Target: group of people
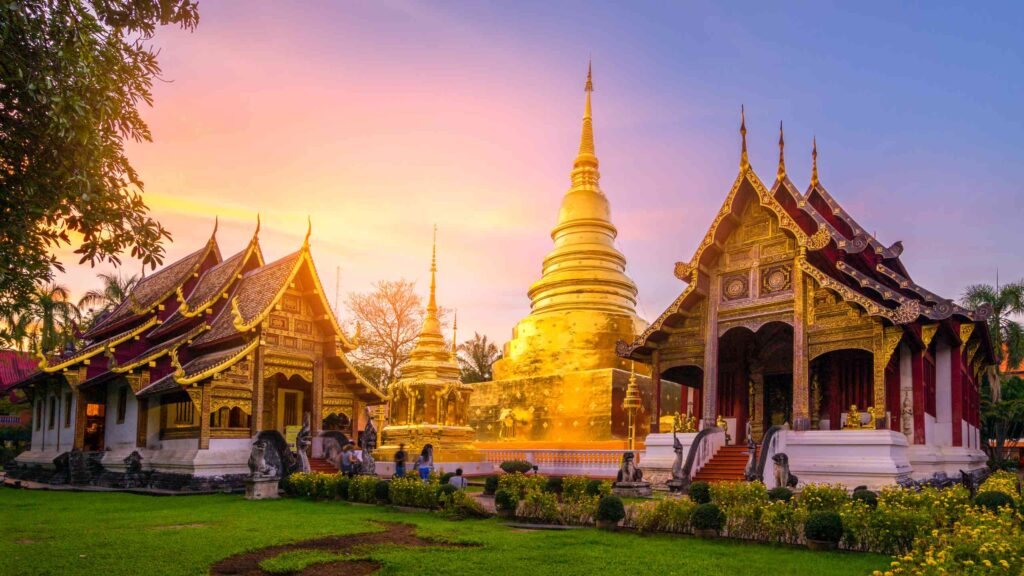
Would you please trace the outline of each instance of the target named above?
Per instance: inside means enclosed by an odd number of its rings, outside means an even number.
[[[343,447],[339,464],[340,472],[344,475],[350,478],[357,474],[361,473],[363,466],[363,450],[357,448],[352,444],[348,444]]]
[[[423,449],[413,464],[412,471],[414,471],[423,482],[429,482],[430,473],[433,471],[433,452],[432,445],[426,444]],[[394,478],[405,477],[407,470],[408,454],[405,449],[405,444],[401,443],[394,456],[395,470]],[[463,470],[460,468],[455,471],[455,476],[449,479],[449,483],[460,489],[466,488],[467,481],[463,476]]]

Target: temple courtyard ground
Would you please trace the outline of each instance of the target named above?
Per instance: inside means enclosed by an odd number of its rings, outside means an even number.
[[[542,531],[510,528],[496,519],[453,521],[425,512],[406,512],[342,502],[318,502],[288,499],[252,502],[235,495],[157,497],[119,493],[81,493],[0,489],[0,574],[170,575],[299,573],[306,574],[416,574],[439,575],[505,574],[610,575],[796,575],[819,574],[863,576],[888,565],[888,557],[840,552],[813,552],[802,549],[727,541],[710,541],[687,537],[604,532],[593,529]]]

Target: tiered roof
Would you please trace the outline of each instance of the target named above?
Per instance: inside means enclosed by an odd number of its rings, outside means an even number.
[[[101,383],[122,374],[138,370],[149,370],[152,383],[137,393],[142,397],[178,390],[222,372],[249,355],[260,343],[257,328],[278,305],[285,292],[302,272],[319,302],[318,320],[335,334],[335,345],[328,347],[328,366],[351,372],[353,381],[360,384],[367,398],[378,401],[384,396],[357,373],[344,355],[356,346],[342,331],[327,301],[309,251],[309,230],[300,250],[268,264],[264,262],[258,239],[259,225],[245,248],[225,260],[221,259],[214,233],[203,248],[171,264],[139,282],[125,301],[83,335],[87,345],[72,354],[52,359],[40,356],[39,368],[43,373],[85,368],[87,379],[79,384],[85,386]]]
[[[811,182],[806,192],[800,193],[789,178],[785,168],[784,141],[781,123],[779,143],[780,154],[776,180],[770,189],[765,186],[749,164],[746,147],[745,116],[740,129],[742,141],[740,171],[716,218],[690,261],[676,263],[675,275],[688,284],[680,296],[642,333],[631,343],[620,342],[619,354],[637,358],[649,355],[655,342],[667,340],[668,328],[680,322],[695,303],[706,296],[707,286],[702,286],[698,271],[711,264],[722,252],[722,243],[737,225],[740,210],[745,204],[741,199],[754,197],[777,217],[781,227],[793,235],[800,247],[807,252],[801,270],[849,302],[893,325],[907,325],[923,321],[953,319],[962,323],[983,322],[992,311],[987,308],[967,310],[950,299],[941,297],[912,281],[901,259],[903,247],[899,241],[887,247],[864,229],[831,195],[821,183],[818,176],[816,140],[812,150],[813,164]],[[988,343],[987,330],[978,330],[983,340]]]

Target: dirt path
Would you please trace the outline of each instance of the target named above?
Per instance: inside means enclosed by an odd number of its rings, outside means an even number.
[[[259,568],[260,562],[287,552],[303,550],[319,550],[340,554],[352,554],[361,548],[390,544],[409,547],[459,547],[467,545],[441,542],[416,536],[414,525],[391,523],[379,523],[386,528],[383,532],[358,534],[342,536],[331,536],[282,545],[269,547],[232,556],[218,562],[211,567],[210,574],[214,576],[234,575],[239,576],[266,576],[271,574]],[[313,564],[298,572],[294,573],[302,576],[363,576],[376,573],[382,567],[379,562],[363,559],[353,559]]]

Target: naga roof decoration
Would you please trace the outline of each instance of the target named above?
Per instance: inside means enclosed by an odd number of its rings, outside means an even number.
[[[81,337],[86,341],[109,331],[155,309],[182,287],[191,278],[195,276],[205,260],[212,254],[216,262],[220,262],[221,258],[219,248],[216,241],[216,225],[214,231],[207,243],[200,249],[159,270],[154,273],[139,280],[126,299]]]
[[[89,359],[102,353],[113,352],[116,346],[130,339],[135,338],[159,322],[157,316],[152,316],[148,320],[133,328],[87,346],[70,356],[56,359],[54,364],[50,364],[50,360],[40,353],[36,354],[40,361],[38,366],[41,371],[48,373],[56,372],[80,363],[88,363]]]
[[[968,310],[927,290],[911,281],[899,259],[903,251],[902,243],[898,242],[889,247],[884,246],[853,219],[824,188],[818,177],[816,140],[812,152],[812,182],[806,194],[801,194],[789,179],[785,168],[784,139],[780,123],[779,158],[776,180],[771,190],[767,190],[750,165],[746,149],[745,114],[741,114],[741,157],[739,174],[707,233],[690,262],[676,262],[674,275],[688,284],[685,289],[659,317],[631,343],[620,343],[619,353],[624,356],[645,345],[653,334],[663,331],[670,318],[682,315],[699,299],[706,297],[706,286],[698,287],[698,281],[710,254],[714,257],[721,249],[720,227],[726,222],[737,218],[737,197],[746,184],[756,194],[757,200],[777,218],[780,228],[788,231],[808,256],[798,258],[800,269],[816,280],[818,284],[835,292],[845,301],[855,304],[870,315],[880,317],[896,325],[909,324],[920,319],[943,320],[957,314],[967,321],[983,321],[989,313],[986,309]],[[828,215],[819,210],[820,206],[828,207]]]
[[[111,362],[110,371],[118,373],[125,373],[144,366],[176,350],[181,346],[189,343],[200,334],[209,329],[209,325],[204,323],[200,323],[187,332],[157,345],[146,350],[140,354],[121,364],[115,364]]]
[[[173,375],[176,382],[181,385],[194,384],[229,368],[253,351],[259,344],[259,339],[254,337],[244,345],[199,356],[182,365],[178,359],[176,349],[171,350],[172,365],[176,368]]]

